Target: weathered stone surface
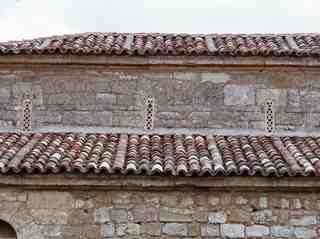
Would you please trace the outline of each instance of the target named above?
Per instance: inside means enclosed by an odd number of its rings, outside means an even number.
[[[216,84],[209,81],[200,81],[202,82],[197,82],[194,87],[193,93],[193,97],[192,104],[193,102],[194,111],[204,111],[208,110],[213,109],[218,106],[222,106],[224,102],[224,85],[222,84]]]
[[[275,115],[275,121],[276,125],[280,125],[297,126],[295,127],[300,128],[304,125],[305,121],[305,115],[301,113],[288,113],[280,112]],[[290,122],[289,124],[287,123]]]
[[[293,233],[293,232],[292,228],[291,228],[287,226],[272,226],[271,229],[271,236],[275,237],[290,238],[292,237]]]
[[[86,224],[88,225],[83,225],[81,228],[81,234],[80,238],[90,239],[94,239],[102,237],[101,236],[100,226],[96,225]]]
[[[268,210],[263,210],[255,212],[252,214],[252,218],[255,223],[260,224],[272,223],[275,219],[273,216],[272,210]]]
[[[113,237],[115,233],[115,229],[113,224],[103,224],[101,227],[101,236],[104,237]]]
[[[226,222],[227,217],[225,213],[221,211],[219,212],[213,213],[209,213],[208,219],[209,223],[214,224],[221,224]]]
[[[260,225],[254,225],[252,226],[246,227],[246,236],[249,237],[263,237],[268,236],[270,235],[270,231],[269,227],[264,226]]]
[[[231,209],[229,214],[228,219],[230,222],[239,223],[243,223],[250,222],[251,220],[251,214],[248,208],[243,209],[237,208],[233,208]]]
[[[294,230],[294,235],[298,238],[308,239],[312,238],[316,238],[317,236],[317,234],[315,230],[313,229],[302,227],[296,227]]]
[[[289,208],[290,204],[289,205],[289,200],[284,198],[282,198],[281,201],[281,208],[282,208],[284,209]]]
[[[127,226],[127,233],[130,235],[139,235],[141,230],[141,226],[140,224],[132,223],[128,223]]]
[[[12,89],[12,93],[15,98],[17,98],[25,96],[32,96],[32,83],[30,82],[17,82],[17,83],[13,85]]]
[[[33,209],[30,211],[32,216],[37,224],[53,224],[60,225],[67,224],[68,216],[68,214],[67,213],[63,211],[59,211],[56,209]]]
[[[192,212],[190,212],[190,210],[181,209],[169,208],[160,208],[160,221],[163,222],[190,222],[193,220],[192,216]]]
[[[118,223],[127,222],[128,220],[128,214],[126,209],[111,209],[110,211],[110,215],[113,222],[114,221]]]
[[[44,235],[42,233],[42,225],[36,225],[35,223],[31,223],[27,226],[23,227],[22,228],[17,230],[17,234],[22,236],[18,239],[30,239],[28,238],[37,239],[43,239]]]
[[[261,198],[260,196],[259,203],[259,207],[264,209],[267,208],[268,208],[268,198],[263,196]]]
[[[244,225],[240,224],[222,224],[221,227],[221,234],[223,237],[232,238],[244,238],[245,236],[244,229],[245,231],[245,229]]]
[[[71,225],[85,225],[93,223],[94,219],[94,210],[90,210],[86,209],[82,210],[83,209],[75,209],[69,212],[68,220],[68,224]]]
[[[317,220],[316,216],[312,216],[304,215],[306,216],[302,216],[298,218],[291,218],[290,220],[290,224],[296,226],[308,226],[317,224]]]
[[[187,236],[187,224],[177,223],[167,223],[163,225],[163,230],[162,228],[163,233],[172,236]]]
[[[191,236],[196,236],[200,235],[200,224],[198,223],[192,223],[188,224],[188,235]]]
[[[52,237],[57,237],[61,236],[62,226],[60,225],[42,225],[41,227],[41,231],[43,235],[43,236]]]
[[[236,204],[242,205],[246,205],[248,202],[248,201],[245,197],[241,196],[240,196],[236,198]]]
[[[287,92],[287,108],[289,112],[294,112],[303,110],[299,107],[301,107],[300,91],[297,89],[288,89]]]
[[[139,207],[135,207],[132,211],[133,216],[133,220],[136,222],[148,222],[157,221],[159,216],[159,210],[155,208],[143,206],[137,206]]]
[[[296,198],[292,200],[292,208],[297,209],[301,209],[302,207],[302,206],[301,202],[299,198]]]
[[[98,93],[96,96],[96,103],[99,104],[103,105],[106,109],[108,109],[114,104],[116,104],[116,95],[112,94],[104,93]]]
[[[11,94],[10,89],[10,87],[4,87],[0,88],[0,103],[8,103],[10,99]]]
[[[286,89],[259,89],[258,88],[256,97],[257,101],[257,104],[263,106],[267,100],[272,100],[274,103],[274,109],[283,108],[287,106],[287,93]]]
[[[213,206],[217,206],[220,202],[220,198],[216,196],[210,196],[208,199],[208,201],[209,205]]]
[[[112,195],[112,203],[117,204],[126,204],[130,203],[130,199],[131,195],[129,192],[121,191],[119,192],[113,192]]]
[[[155,236],[160,236],[161,234],[161,224],[159,223],[143,223],[142,226],[142,232],[148,235]]]
[[[37,125],[41,125],[54,124],[61,123],[62,119],[62,116],[60,112],[50,111],[34,111],[33,114],[34,119],[37,123]]]
[[[107,111],[103,112],[93,112],[85,111],[83,112],[79,111],[75,111],[73,112],[64,112],[62,118],[63,125],[64,124],[69,125],[74,125],[97,126],[111,126],[112,124],[112,113]]]
[[[96,219],[94,219],[96,223],[105,223],[110,221],[111,220],[110,215],[110,208],[97,208],[99,209],[95,209],[94,214],[94,218]]]
[[[231,78],[229,74],[225,73],[216,73],[208,72],[204,72],[202,73],[201,74],[201,82],[206,82],[219,83],[227,83]]]
[[[211,224],[202,224],[201,227],[201,236],[206,237],[210,236],[211,237],[215,237],[220,236],[220,230],[219,225]]]
[[[319,107],[320,101],[320,91],[319,91],[315,89],[304,89],[300,91],[300,103],[303,110],[304,108],[304,111],[319,112],[320,110],[320,105]]]
[[[62,210],[65,209],[69,209],[73,207],[73,199],[70,193],[66,192],[50,191],[44,191],[40,192],[29,192],[28,195],[28,199],[27,204],[28,208],[41,209],[58,209]]]
[[[249,86],[241,85],[226,85],[224,88],[224,104],[230,106],[239,106],[254,105],[255,103],[255,92],[253,87],[248,85]]]
[[[192,80],[199,80],[200,78],[200,74],[195,72],[174,72],[173,74],[173,78],[179,80],[191,81]]]
[[[116,227],[116,232],[117,236],[120,236],[121,237],[126,235],[128,226],[127,224],[117,224]]]

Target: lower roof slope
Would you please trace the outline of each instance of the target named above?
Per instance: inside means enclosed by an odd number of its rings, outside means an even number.
[[[90,173],[106,175],[115,174],[123,175],[132,174],[136,175],[191,176],[240,175],[284,176],[307,175],[319,176],[320,172],[320,138],[314,137],[281,137],[259,136],[226,136],[216,135],[212,136],[194,135],[145,135],[123,134],[92,134],[70,133],[38,133],[34,134],[2,133],[0,137],[0,174],[38,174],[71,173],[86,174]]]

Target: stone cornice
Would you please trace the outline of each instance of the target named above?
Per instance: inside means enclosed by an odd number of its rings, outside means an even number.
[[[222,67],[301,67],[320,67],[320,59],[312,57],[302,57],[298,58],[292,57],[251,57],[209,56],[146,56],[142,57],[130,56],[90,56],[62,55],[21,55],[17,56],[13,55],[6,55],[4,56],[0,56],[0,65],[9,64],[38,64],[61,65],[93,65],[124,66],[143,67],[150,66],[187,67],[193,68],[196,67],[215,67],[213,66]]]
[[[320,180],[316,177],[283,177],[279,178],[273,177],[242,176],[216,177],[171,177],[149,176],[121,176],[89,175],[77,175],[68,175],[0,175],[0,187],[28,188],[29,189],[45,189],[92,190],[118,190],[122,189],[129,190],[185,191],[183,190],[229,191],[297,191],[301,192],[305,191],[320,192]]]

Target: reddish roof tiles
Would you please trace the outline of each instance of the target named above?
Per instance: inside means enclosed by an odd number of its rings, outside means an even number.
[[[254,175],[271,176],[320,175],[320,138],[308,137],[280,137],[258,136],[212,136],[190,135],[148,135],[104,134],[56,133],[28,134],[4,133],[0,135],[0,173],[31,173],[35,174],[48,173],[71,173],[120,174],[189,176],[218,175]]]
[[[96,55],[138,55],[142,56],[149,55],[218,55],[241,56],[320,56],[320,34],[212,34],[208,35],[200,34],[196,35],[184,34],[171,34],[149,33],[130,34],[126,33],[85,33],[78,34],[48,37],[29,40],[4,42],[0,44],[0,55],[19,54],[76,54],[87,55],[91,54]]]

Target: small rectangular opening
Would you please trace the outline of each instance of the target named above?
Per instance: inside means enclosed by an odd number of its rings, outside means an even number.
[[[146,98],[145,117],[145,129],[150,130],[152,130],[154,127],[154,97],[149,96],[149,97]]]
[[[270,133],[274,132],[275,126],[275,119],[274,106],[274,102],[271,100],[267,100],[265,103],[265,131],[269,133]]]

